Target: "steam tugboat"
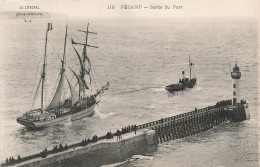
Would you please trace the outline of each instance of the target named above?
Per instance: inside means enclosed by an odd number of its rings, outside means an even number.
[[[52,100],[46,107],[43,103],[44,95],[44,91],[46,76],[46,71],[47,61],[46,57],[47,39],[48,33],[52,28],[52,24],[48,23],[46,34],[45,45],[45,50],[43,68],[40,80],[34,97],[38,95],[37,94],[41,84],[41,107],[27,111],[21,116],[17,118],[17,122],[29,128],[43,128],[54,125],[59,124],[68,119],[73,120],[81,119],[93,115],[95,106],[100,102],[97,100],[97,96],[102,94],[104,90],[108,90],[109,85],[108,81],[101,89],[97,89],[95,94],[90,92],[90,95],[86,95],[85,91],[91,87],[91,76],[94,77],[90,60],[87,54],[87,47],[99,48],[98,47],[87,44],[88,34],[96,34],[96,33],[88,31],[89,23],[87,27],[87,31],[80,31],[85,33],[86,37],[86,43],[79,43],[72,40],[72,45],[75,51],[80,63],[80,70],[79,74],[67,65],[70,70],[74,75],[77,80],[78,92],[73,85],[66,75],[66,58],[65,50],[66,52],[67,29],[66,25],[66,30],[64,47],[63,58],[61,61],[61,69],[59,77],[59,82],[55,93]],[[70,91],[70,97],[62,99],[65,89],[65,82],[68,86]],[[79,45],[83,46],[83,52],[81,57],[74,45]],[[90,82],[87,84],[85,77],[88,74]],[[33,105],[36,99],[34,98]]]
[[[190,76],[189,78],[185,77],[185,73],[186,72],[182,71],[182,79],[179,79],[179,83],[175,84],[172,84],[165,87],[166,90],[170,92],[185,90],[183,89],[187,88],[193,88],[196,83],[196,78],[194,77],[195,78],[191,78],[191,67],[194,66],[194,63],[191,63],[190,56],[189,57],[189,64],[190,72]]]

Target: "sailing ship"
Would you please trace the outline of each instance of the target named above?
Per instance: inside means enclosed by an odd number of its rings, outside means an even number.
[[[185,89],[186,88],[193,88],[196,83],[196,78],[194,77],[195,78],[191,78],[191,67],[194,66],[194,63],[191,62],[190,57],[189,55],[189,62],[190,76],[189,78],[185,77],[185,73],[186,72],[182,71],[182,77],[183,78],[179,79],[179,83],[175,84],[172,84],[165,87],[165,89],[169,91],[169,92],[180,91]]]
[[[97,34],[88,30],[89,24],[87,26],[87,31],[78,30],[85,33],[86,37],[85,43],[78,43],[72,40],[72,45],[75,51],[79,61],[80,67],[79,73],[77,73],[70,67],[68,67],[77,80],[75,86],[71,82],[66,75],[66,53],[67,31],[67,25],[66,28],[65,39],[64,46],[63,57],[61,61],[61,70],[59,74],[59,82],[57,88],[53,97],[51,101],[48,106],[44,108],[43,100],[44,98],[44,93],[45,81],[47,73],[46,74],[47,59],[46,61],[48,33],[52,28],[52,24],[48,22],[47,31],[46,29],[45,48],[43,66],[41,76],[36,92],[35,96],[36,96],[41,84],[41,107],[27,111],[21,116],[17,118],[17,122],[23,125],[28,128],[43,128],[54,125],[62,123],[66,120],[70,119],[71,121],[81,119],[93,115],[95,106],[98,105],[97,96],[102,94],[109,86],[108,82],[93,94],[86,95],[86,91],[91,87],[91,76],[92,72],[90,59],[87,55],[87,47],[99,48],[98,47],[89,45],[88,42],[88,34]],[[70,91],[70,97],[63,100],[61,98],[65,88],[64,85],[66,80]],[[83,46],[83,51],[81,57],[74,45],[78,45]],[[88,85],[84,76],[88,75],[90,80]],[[76,86],[78,86],[78,92],[75,87]]]

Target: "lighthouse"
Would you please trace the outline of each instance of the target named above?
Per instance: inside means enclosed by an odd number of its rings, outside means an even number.
[[[233,67],[233,71],[231,72],[231,76],[233,80],[233,105],[237,105],[235,104],[240,103],[240,84],[241,72],[239,70],[239,66],[238,68],[237,64],[236,62],[235,67]]]
[[[242,106],[243,110],[242,109],[243,113],[242,115],[244,115],[243,118],[243,120],[249,119],[250,117],[250,115],[248,105],[245,100],[241,100],[240,95],[240,84],[241,72],[239,70],[239,66],[238,68],[237,63],[236,63],[234,68],[233,66],[233,72],[232,70],[231,75],[233,82],[233,106],[229,107],[234,109],[241,108]]]

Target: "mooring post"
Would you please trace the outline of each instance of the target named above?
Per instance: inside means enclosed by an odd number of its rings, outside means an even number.
[[[171,121],[170,126],[170,130],[169,128],[170,134],[170,139],[173,140],[173,131],[172,133],[173,126]]]
[[[199,132],[198,118],[198,115],[196,113],[195,118],[195,127],[194,125],[195,129],[195,134]]]
[[[181,122],[181,127],[180,128],[181,132],[182,133],[180,134],[182,139],[184,136],[184,121],[182,117]]]
[[[174,139],[176,139],[176,131],[175,122],[173,122],[172,132],[173,138]]]
[[[191,131],[193,136],[195,133],[195,126],[194,128],[195,117],[193,115],[191,118]]]
[[[189,116],[188,121],[188,130],[189,136],[192,136],[192,125],[191,120],[192,122],[191,116]]]
[[[180,138],[180,123],[178,119],[177,124],[176,128],[177,128],[176,134],[177,138]]]
[[[209,123],[208,112],[210,111],[207,111],[205,115],[206,127],[206,129],[207,131],[210,127]]]
[[[209,117],[210,121],[210,128],[213,128],[213,119],[212,114],[214,111],[213,109],[210,113]]]
[[[204,113],[202,116],[203,127],[203,131],[206,131],[206,121]]]
[[[219,121],[220,117],[219,119],[220,115],[219,113],[220,111],[219,109],[216,114],[217,118],[216,117],[217,123],[218,126],[220,123]]]
[[[187,127],[186,129],[187,123],[186,124],[187,120],[186,122],[187,118],[184,118],[183,121],[183,130],[184,134],[183,134],[185,138],[187,135]]]
[[[168,131],[169,127],[168,129],[168,124],[167,124],[165,129],[166,139],[168,142],[169,140],[169,136]]]
[[[201,124],[200,119],[200,115],[201,114],[197,115],[197,119],[198,133],[202,132],[201,131]]]
[[[187,133],[187,136],[190,136],[191,134],[189,120],[189,116],[187,119],[186,129]]]

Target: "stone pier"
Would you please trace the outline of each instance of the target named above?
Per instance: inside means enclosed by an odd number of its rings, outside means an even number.
[[[116,136],[111,139],[107,139],[101,140],[93,144],[85,146],[73,148],[57,153],[48,155],[44,158],[40,157],[36,158],[16,164],[16,166],[21,167],[39,167],[37,166],[46,167],[58,167],[56,166],[64,167],[89,166],[93,167],[122,161],[134,155],[144,154],[153,150],[156,149],[157,143],[155,139],[155,130],[143,129],[136,132],[132,132],[122,135],[122,140],[118,141]],[[1,165],[4,166],[4,164]]]
[[[122,135],[122,139],[118,141],[116,133],[113,133],[114,137],[106,140],[107,136],[97,137],[94,141],[94,139],[86,144],[78,143],[67,146],[66,149],[59,151],[49,150],[44,153],[40,153],[25,157],[21,159],[14,160],[10,163],[6,164],[6,163],[1,164],[1,166],[15,165],[21,167],[33,167],[37,166],[46,167],[55,167],[59,166],[63,167],[76,166],[97,166],[123,161],[133,155],[142,154],[155,150],[158,144],[164,142],[180,138],[188,137],[212,128],[228,121],[235,122],[240,122],[250,118],[248,104],[242,100],[240,104],[232,105],[232,100],[226,100],[219,102],[215,105],[185,113],[151,122],[136,126]]]

